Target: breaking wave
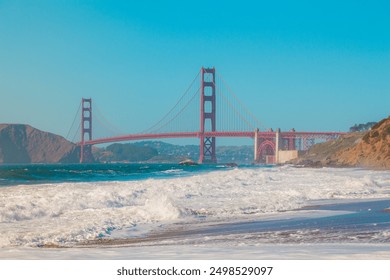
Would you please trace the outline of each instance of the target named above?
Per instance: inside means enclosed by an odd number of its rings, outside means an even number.
[[[134,229],[145,226],[150,230],[155,230],[174,223],[187,223],[201,219],[209,221],[227,221],[233,219],[258,219],[265,213],[274,213],[299,209],[303,207],[335,200],[390,198],[390,174],[385,172],[350,169],[298,169],[290,167],[276,167],[274,168],[241,168],[205,173],[196,173],[192,176],[120,181],[71,182],[12,186],[0,188],[0,246],[41,246],[49,244],[64,246],[93,239],[106,237],[121,229]]]

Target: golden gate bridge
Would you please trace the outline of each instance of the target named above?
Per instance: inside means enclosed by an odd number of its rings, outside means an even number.
[[[168,113],[152,126],[142,132],[131,134],[123,133],[119,135],[93,138],[92,98],[82,98],[80,109],[81,115],[81,121],[77,133],[80,133],[81,139],[76,143],[80,148],[80,163],[93,162],[92,147],[93,145],[117,142],[154,139],[177,138],[198,138],[200,142],[199,146],[200,152],[198,163],[217,163],[216,144],[216,139],[222,137],[241,137],[254,139],[254,162],[278,163],[282,161],[281,157],[283,153],[297,154],[297,150],[307,150],[310,146],[319,141],[325,141],[339,137],[343,132],[300,132],[293,129],[285,131],[266,129],[256,118],[241,102],[214,68],[206,68],[202,67],[188,88]],[[105,121],[97,121],[103,126],[107,127],[111,126],[102,114],[98,114]]]

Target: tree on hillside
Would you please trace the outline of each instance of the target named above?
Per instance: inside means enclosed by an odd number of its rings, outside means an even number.
[[[377,123],[375,122],[368,122],[364,124],[356,124],[353,126],[349,128],[350,132],[354,132],[365,131],[370,130],[372,126],[373,126]]]

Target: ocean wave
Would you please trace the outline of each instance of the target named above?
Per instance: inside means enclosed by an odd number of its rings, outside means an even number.
[[[160,172],[164,174],[179,173],[183,173],[184,170],[182,169],[170,169],[166,170]]]
[[[47,244],[67,245],[92,239],[109,237],[112,231],[149,224],[151,230],[167,226],[173,223],[189,223],[200,218],[212,221],[221,221],[242,218],[258,219],[262,214],[296,210],[319,201],[333,200],[385,198],[390,198],[390,174],[386,172],[378,172],[349,169],[297,169],[290,167],[234,169],[226,171],[218,171],[179,178],[157,179],[149,179],[137,181],[75,182],[6,187],[0,188],[0,247],[17,245],[40,246]]]

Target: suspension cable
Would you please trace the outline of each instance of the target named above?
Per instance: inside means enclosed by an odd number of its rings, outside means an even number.
[[[104,115],[99,109],[100,108],[96,105],[96,101],[94,107],[98,117],[97,119],[98,123],[99,123],[111,133],[119,135],[124,134],[125,134],[124,132],[120,130],[117,126],[113,125]],[[100,117],[102,121],[99,120]],[[104,121],[105,123],[102,122]]]
[[[76,136],[79,132],[81,127],[81,122],[80,122],[78,127],[72,139],[73,144],[75,141]]]
[[[226,87],[230,93],[236,100],[241,106],[244,110],[255,122],[258,126],[263,128],[264,130],[266,127],[249,111],[246,107],[238,98],[230,88],[227,84],[222,77],[222,76],[217,73],[216,73],[218,77],[219,77],[222,82]]]
[[[80,103],[76,113],[71,126],[69,129],[67,134],[65,138],[68,139],[69,136],[71,131],[72,130],[78,116],[80,112],[81,106],[81,101]]]
[[[223,94],[219,87],[216,86],[214,82],[213,83],[214,85],[217,90],[220,94],[226,101],[229,105],[236,113],[237,114],[239,115],[240,119],[244,121],[249,127],[252,127],[252,124],[240,113],[230,101],[225,95],[226,94]]]
[[[156,129],[152,130],[154,131],[157,131],[165,127],[169,124],[173,122],[191,103],[200,91],[200,86],[198,89],[188,102],[182,108],[179,112],[178,112],[169,120]]]
[[[143,134],[156,129],[153,129],[156,127],[166,119],[169,115],[169,114],[173,112],[174,110],[178,105],[184,98],[188,93],[199,76],[200,74],[200,70],[184,93],[179,99],[169,112],[164,115],[159,121],[152,126],[145,130],[139,133]],[[161,126],[160,127],[161,129]]]

